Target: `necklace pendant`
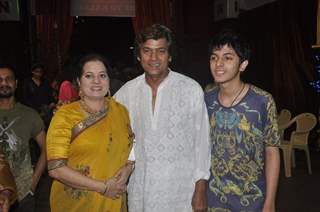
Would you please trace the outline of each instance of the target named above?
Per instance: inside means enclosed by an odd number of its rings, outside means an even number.
[[[240,95],[243,91],[245,87],[245,83],[243,83],[241,89],[237,94],[233,100],[230,105],[230,107],[235,106],[233,105],[237,102],[236,101]]]

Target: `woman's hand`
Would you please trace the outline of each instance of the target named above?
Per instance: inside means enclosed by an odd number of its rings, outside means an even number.
[[[115,177],[109,178],[111,179],[106,180],[105,185],[105,189],[103,193],[101,194],[112,199],[116,199],[120,197],[126,190],[126,184],[119,183]]]
[[[132,161],[128,161],[124,166],[120,168],[114,176],[114,178],[118,179],[117,180],[117,183],[122,184],[126,184],[128,180],[128,179],[132,172],[134,168],[134,162]]]

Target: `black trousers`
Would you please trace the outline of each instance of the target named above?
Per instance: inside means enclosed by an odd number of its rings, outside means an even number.
[[[10,210],[10,212],[35,212],[35,196],[28,194],[25,198],[20,201],[15,202],[11,207]]]

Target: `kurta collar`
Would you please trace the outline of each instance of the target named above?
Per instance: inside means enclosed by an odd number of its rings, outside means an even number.
[[[158,88],[158,90],[162,88],[167,85],[170,80],[173,76],[173,75],[172,71],[173,72],[169,67],[169,72],[167,76],[160,84]],[[143,81],[145,85],[149,86],[150,85],[146,82],[145,77],[145,72],[143,75]]]

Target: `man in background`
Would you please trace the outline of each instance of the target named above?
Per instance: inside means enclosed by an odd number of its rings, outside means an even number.
[[[18,203],[13,206],[13,211],[22,211],[26,212],[30,211],[34,211],[35,201],[33,196],[40,178],[46,166],[45,141],[46,136],[44,124],[39,115],[36,111],[20,103],[15,101],[15,93],[17,85],[17,81],[15,77],[14,70],[10,65],[0,64],[0,149],[9,164],[17,186],[18,198]],[[42,151],[34,169],[32,167],[30,154],[29,141],[32,137],[39,146]]]
[[[52,112],[55,105],[55,100],[53,94],[53,90],[49,83],[45,77],[44,66],[39,63],[35,63],[31,68],[31,72],[32,76],[24,80],[22,84],[22,98],[21,102],[27,106],[31,107],[39,113],[45,124],[48,128],[52,116]]]

